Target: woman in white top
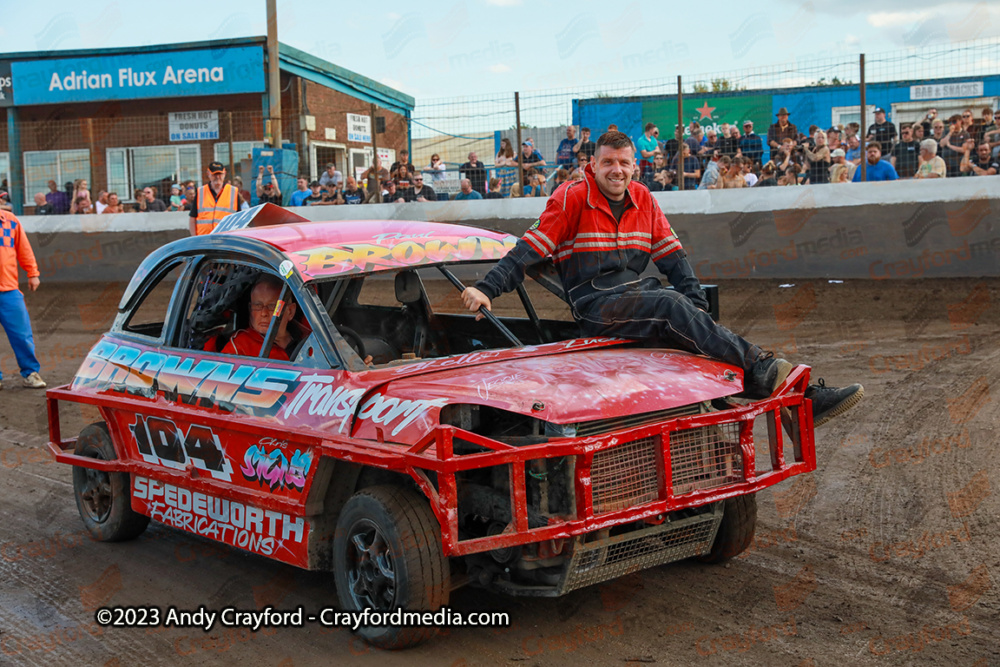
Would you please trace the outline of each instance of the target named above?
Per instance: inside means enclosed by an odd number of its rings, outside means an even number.
[[[431,179],[434,181],[442,181],[446,179],[446,165],[441,160],[438,154],[433,154],[430,160],[430,164],[422,171],[431,173]]]

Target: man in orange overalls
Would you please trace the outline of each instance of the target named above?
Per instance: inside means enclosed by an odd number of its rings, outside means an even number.
[[[22,224],[13,213],[0,210],[0,322],[6,333],[21,372],[23,386],[30,388],[45,388],[46,384],[39,375],[40,365],[36,357],[31,325],[22,292],[18,289],[18,265],[25,270],[28,276],[28,288],[34,292],[40,283],[37,264]],[[0,389],[2,389],[2,377],[0,377]]]

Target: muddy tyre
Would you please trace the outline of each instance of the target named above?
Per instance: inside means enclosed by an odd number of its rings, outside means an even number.
[[[125,472],[106,472],[75,466],[73,470],[73,485],[76,502],[82,521],[95,540],[113,542],[133,539],[142,533],[149,524],[149,518],[132,510],[130,496],[130,476]],[[85,427],[77,440],[74,453],[80,456],[104,460],[115,460],[117,456],[107,426],[103,421]]]
[[[415,611],[436,611],[448,603],[450,589],[449,566],[443,554],[439,524],[426,499],[415,491],[398,486],[374,486],[359,491],[346,502],[339,516],[333,543],[334,578],[341,609],[347,611],[392,611],[399,608]],[[362,627],[357,632],[365,641],[379,648],[398,649],[418,645],[435,635],[435,628],[413,627]]]
[[[751,494],[725,499],[724,504],[724,514],[710,552],[698,557],[700,561],[713,564],[727,561],[743,552],[751,545],[755,532],[757,513],[756,495]]]

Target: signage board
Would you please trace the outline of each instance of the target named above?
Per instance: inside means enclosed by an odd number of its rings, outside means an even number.
[[[209,111],[174,112],[168,114],[169,120],[169,138],[170,142],[179,141],[219,140],[219,129],[218,112],[214,110]]]

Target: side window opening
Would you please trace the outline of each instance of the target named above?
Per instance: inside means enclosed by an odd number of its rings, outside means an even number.
[[[132,312],[123,326],[123,330],[130,333],[158,339],[163,335],[164,324],[167,318],[170,301],[185,264],[178,262],[161,274],[157,281],[145,294]]]

